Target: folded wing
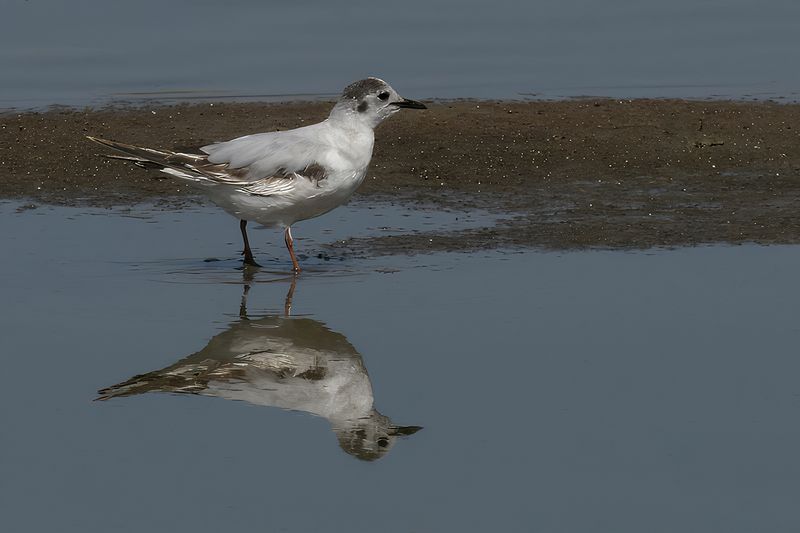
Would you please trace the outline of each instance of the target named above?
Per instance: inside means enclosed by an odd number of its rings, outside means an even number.
[[[298,185],[298,180],[306,180],[317,186],[328,176],[328,170],[316,161],[325,148],[314,141],[313,135],[298,135],[296,130],[285,132],[274,132],[245,136],[230,141],[208,145],[201,148],[203,154],[184,153],[165,150],[145,148],[100,138],[88,137],[92,141],[114,149],[126,155],[108,157],[125,160],[145,168],[156,168],[171,176],[200,183],[237,186],[239,191],[250,195],[269,196],[287,194]]]

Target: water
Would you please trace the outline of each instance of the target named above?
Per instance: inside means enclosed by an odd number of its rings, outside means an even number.
[[[5,0],[0,21],[0,107],[41,107],[53,104],[88,105],[155,100],[169,102],[198,99],[254,100],[331,97],[351,81],[373,74],[389,80],[403,95],[413,98],[539,98],[590,95],[621,97],[661,97],[798,98],[800,72],[794,66],[800,42],[800,4],[794,0],[678,0],[670,2],[646,0],[511,2],[448,1],[432,3],[423,1],[334,3],[311,0],[301,2],[142,0],[134,4],[93,0]]]
[[[208,531],[261,529],[271,531],[793,531],[800,526],[796,497],[800,474],[800,389],[797,378],[800,247],[719,246],[648,252],[486,252],[371,258],[315,257],[324,244],[361,226],[415,230],[429,213],[354,205],[295,228],[307,271],[292,285],[288,259],[270,230],[250,234],[268,268],[250,273],[237,269],[238,230],[233,218],[206,208],[168,212],[135,208],[128,212],[50,208],[22,210],[0,203],[4,261],[0,265],[2,382],[0,460],[0,522],[4,531]],[[97,390],[176,364],[185,370],[149,377],[154,388],[182,387],[181,394],[148,392],[96,402]],[[314,416],[323,396],[349,414],[371,406],[390,419],[348,433],[342,429],[349,416]],[[186,364],[217,369],[216,379],[190,378]],[[339,442],[342,432],[352,441],[373,443],[371,456]],[[410,429],[378,443],[390,426]],[[440,223],[456,227],[464,221],[451,212]],[[470,224],[486,223],[488,215],[478,213]]]

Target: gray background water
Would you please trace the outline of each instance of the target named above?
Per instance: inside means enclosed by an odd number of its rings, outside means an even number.
[[[541,0],[536,2],[455,0],[428,2],[419,0],[332,2],[315,0],[293,1],[139,0],[135,2],[96,0],[3,0],[0,21],[0,107],[103,104],[112,101],[168,100],[207,97],[264,99],[269,95],[336,94],[349,82],[372,74],[385,78],[408,97],[520,98],[533,93],[541,97],[575,95],[717,97],[795,97],[800,89],[800,71],[796,67],[800,42],[800,3],[795,0]]]
[[[618,532],[795,531],[799,529],[800,433],[798,247],[721,246],[652,252],[484,253],[367,259],[315,257],[324,241],[372,232],[478,224],[485,213],[471,218],[352,206],[295,228],[308,270],[298,281],[293,312],[323,323],[356,346],[371,376],[377,408],[398,423],[425,426],[376,463],[362,463],[342,452],[326,421],[304,414],[210,398],[156,394],[92,403],[97,389],[167,365],[201,348],[236,321],[242,290],[236,223],[224,214],[203,208],[172,213],[44,208],[16,212],[16,204],[1,204],[0,333],[0,531],[398,531],[613,531]],[[122,101],[337,93],[346,82],[370,74],[383,76],[409,97],[517,97],[570,95],[792,97],[800,87],[796,59],[800,41],[800,5],[793,0],[741,1],[381,2],[210,2],[5,0],[0,19],[0,107],[101,104]],[[287,262],[277,234],[254,230],[251,235],[268,270],[257,273],[248,300],[252,316],[283,309]]]
[[[3,246],[0,321],[2,439],[0,443],[0,523],[3,531],[387,531],[611,531],[620,532],[795,531],[799,528],[800,362],[797,358],[800,254],[798,247],[721,246],[653,252],[486,253],[338,260],[304,259],[310,270],[299,279],[293,309],[344,335],[360,351],[372,380],[377,408],[399,423],[425,426],[376,463],[363,463],[341,452],[326,421],[308,415],[211,398],[152,394],[92,403],[96,389],[169,364],[197,350],[236,320],[242,288],[237,264],[238,230],[232,218],[211,209],[158,213],[43,208],[16,213],[12,204],[1,204]],[[296,227],[300,250],[313,255],[321,242],[406,220],[402,212],[382,206],[372,210],[350,207]],[[251,236],[271,271],[258,273],[248,299],[251,314],[281,310],[289,281],[272,271],[289,267],[276,234],[255,230]]]

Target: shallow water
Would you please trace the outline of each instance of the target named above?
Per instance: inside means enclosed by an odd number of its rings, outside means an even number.
[[[556,2],[460,1],[349,2],[346,6],[317,0],[294,2],[139,1],[134,5],[96,0],[7,0],[0,18],[0,107],[26,108],[60,104],[77,106],[155,100],[169,102],[202,99],[292,99],[337,95],[348,82],[373,74],[389,80],[403,95],[413,98],[509,98],[582,96],[641,97],[796,98],[800,89],[800,71],[794,67],[800,42],[800,4],[794,0],[675,0],[670,2],[650,0],[572,0]]]
[[[455,228],[464,221],[396,208],[352,206],[296,227],[307,270],[296,281],[287,319],[286,298],[293,285],[278,234],[266,230],[250,234],[267,269],[247,273],[238,268],[238,228],[231,217],[203,207],[173,212],[133,207],[129,212],[48,208],[22,210],[0,203],[3,251],[0,273],[3,377],[0,488],[4,531],[209,531],[259,529],[274,531],[790,531],[800,526],[796,497],[800,474],[800,388],[797,377],[800,247],[720,246],[649,252],[485,253],[366,258],[315,256],[324,244],[363,227],[417,230],[425,217]],[[98,390],[173,365],[172,370],[151,375],[135,395],[94,402]],[[371,407],[390,419],[354,420],[342,415]],[[338,405],[337,416],[314,416],[307,411],[329,412]],[[387,435],[393,427],[407,428],[406,436]]]

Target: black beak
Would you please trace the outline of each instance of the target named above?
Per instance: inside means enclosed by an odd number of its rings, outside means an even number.
[[[388,433],[391,436],[398,436],[396,435],[406,436],[411,435],[424,428],[420,426],[390,426]]]
[[[393,102],[393,104],[400,108],[421,109],[427,109],[427,107],[422,103],[418,101],[408,99],[404,99],[397,102]]]

